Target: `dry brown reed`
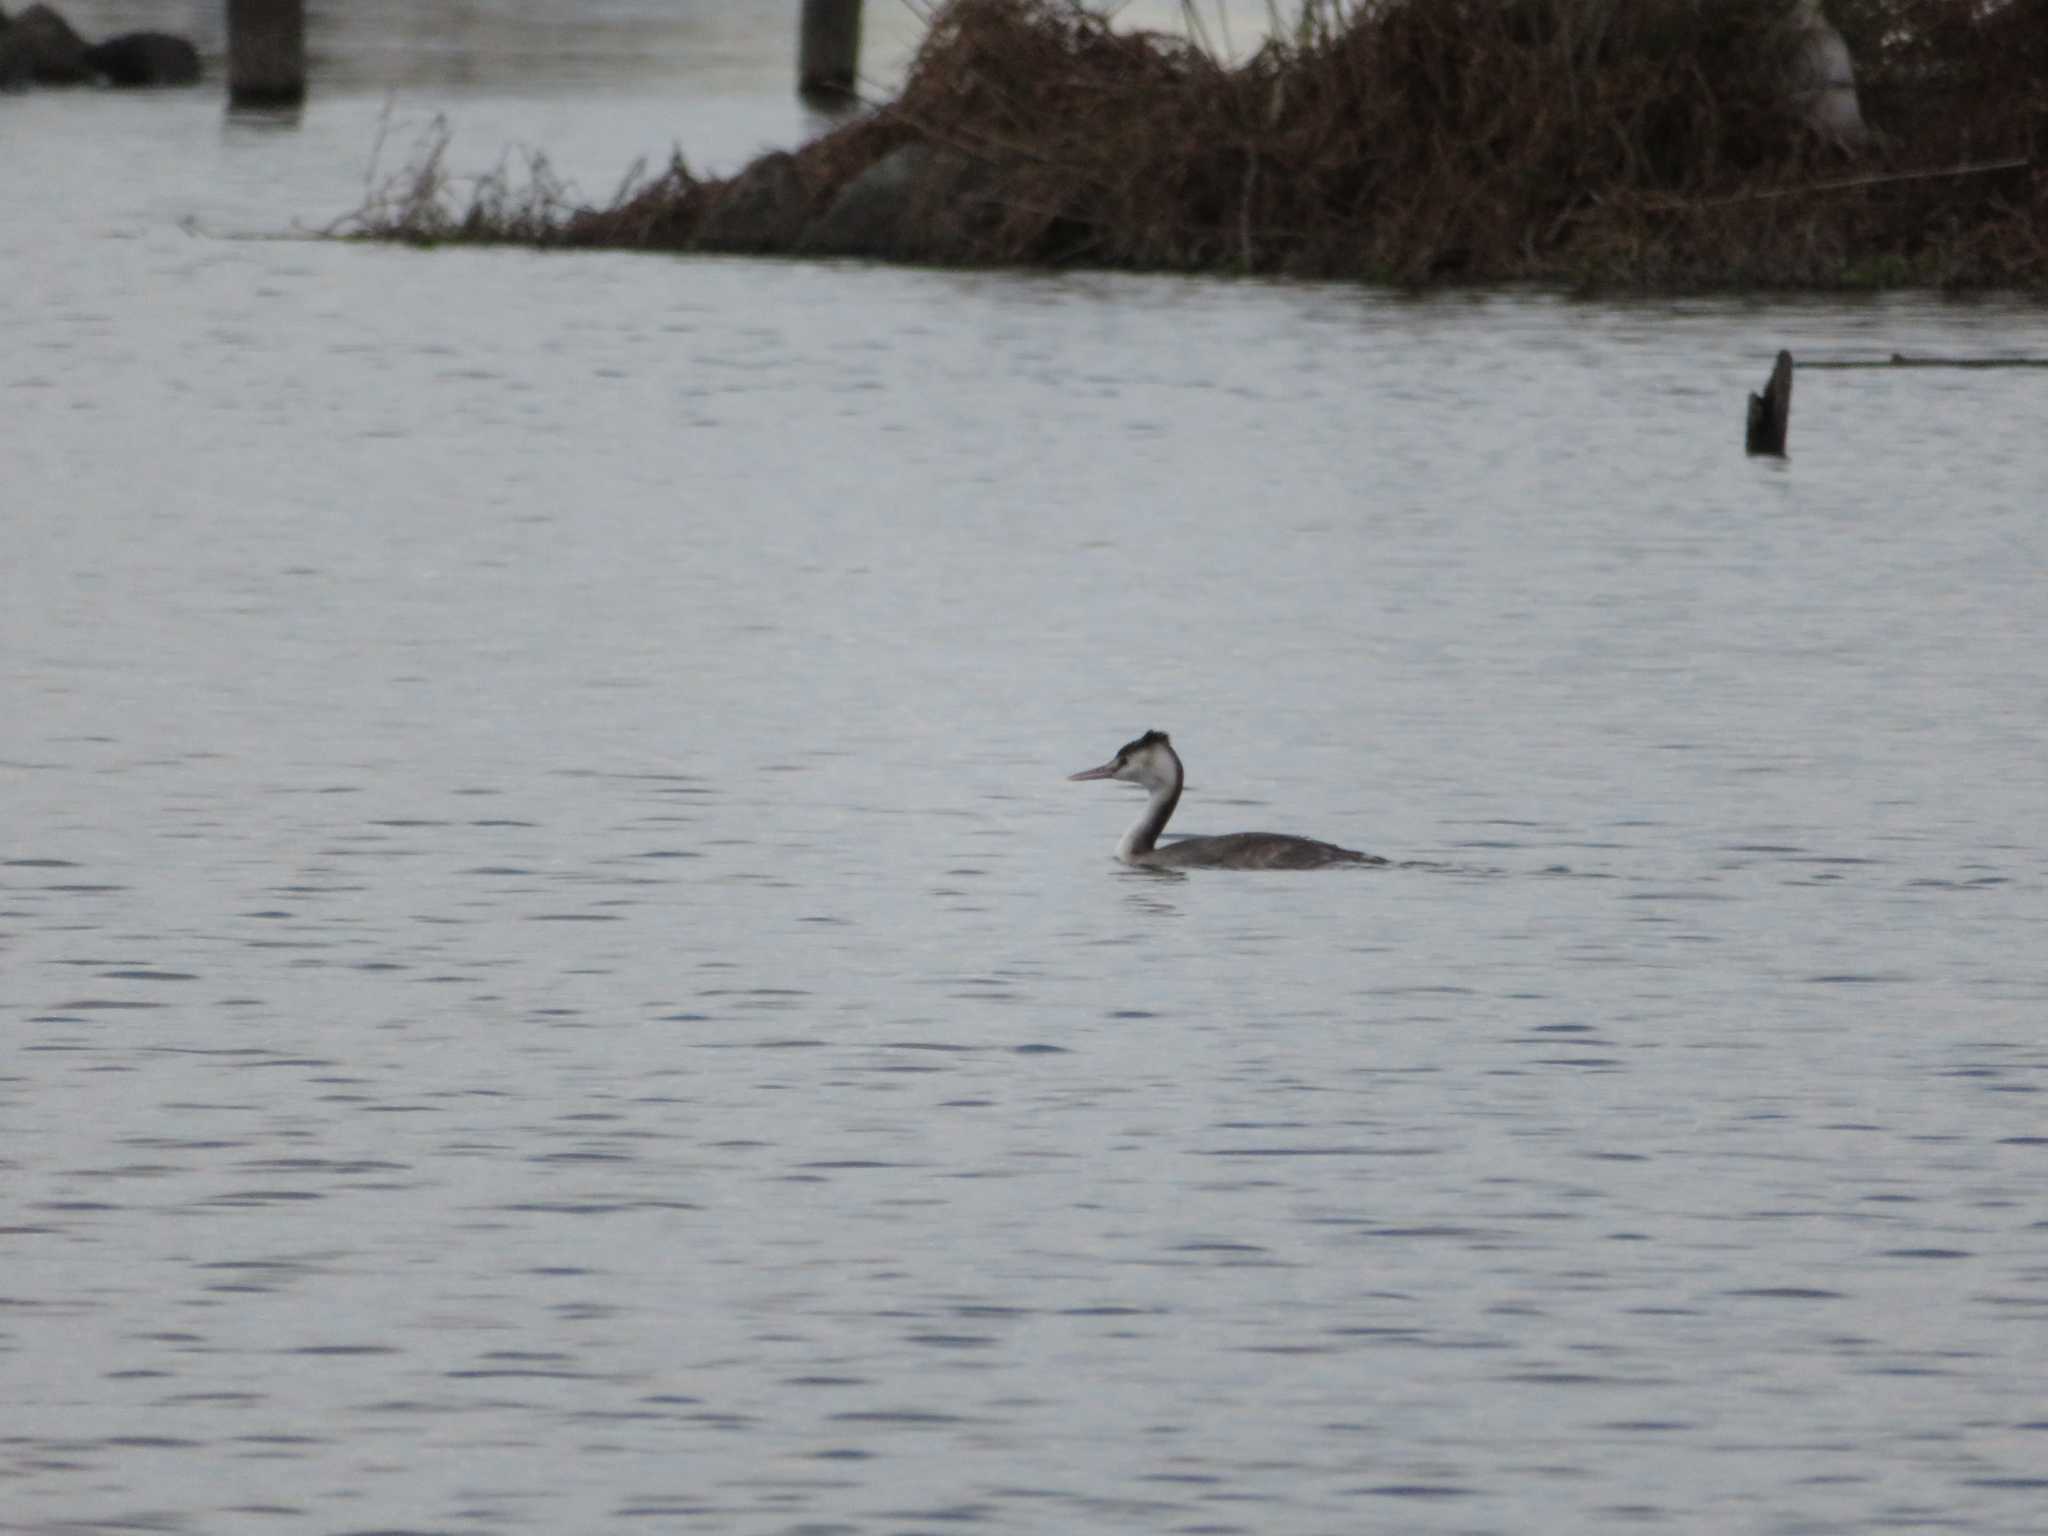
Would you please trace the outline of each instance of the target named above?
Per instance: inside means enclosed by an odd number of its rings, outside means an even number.
[[[917,193],[887,255],[970,264],[1057,264],[1426,281],[1531,279],[1634,287],[1833,286],[1917,282],[2040,287],[2048,271],[2048,0],[1830,0],[1829,14],[1849,40],[1876,146],[1854,161],[1807,130],[1788,91],[1796,42],[1780,0],[1309,0],[1251,57],[1235,63],[1198,40],[1121,32],[1071,0],[953,0],[940,7],[898,98],[800,150],[788,164],[801,222],[814,221],[853,178],[902,144],[926,145]],[[392,238],[475,238],[693,249],[738,183],[698,180],[678,160],[664,175],[593,210],[499,188],[456,213],[441,190],[407,186],[359,231]]]

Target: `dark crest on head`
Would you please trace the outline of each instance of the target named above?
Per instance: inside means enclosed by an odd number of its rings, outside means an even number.
[[[1142,735],[1120,748],[1117,755],[1121,759],[1153,746],[1171,747],[1170,739],[1166,733],[1158,730],[1148,730]]]

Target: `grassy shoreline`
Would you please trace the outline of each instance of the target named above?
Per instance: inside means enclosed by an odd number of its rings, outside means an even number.
[[[954,0],[941,7],[898,95],[793,152],[766,155],[730,178],[697,178],[680,159],[601,206],[577,206],[540,166],[458,186],[433,148],[336,231],[357,239],[864,257],[959,266],[1082,267],[1347,279],[1419,285],[1519,281],[1640,290],[2048,287],[2048,0],[1831,0],[1827,13],[1848,42],[1873,143],[1853,155],[1808,128],[1795,99],[1798,35],[1785,0],[1304,0],[1291,27],[1236,64],[1182,38],[1118,32],[1071,0]]]

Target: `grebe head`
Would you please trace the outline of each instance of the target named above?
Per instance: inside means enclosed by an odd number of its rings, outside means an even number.
[[[1170,786],[1178,787],[1180,779],[1180,763],[1165,732],[1151,730],[1121,747],[1110,761],[1098,767],[1071,774],[1070,781],[1114,779],[1137,784],[1154,791]]]

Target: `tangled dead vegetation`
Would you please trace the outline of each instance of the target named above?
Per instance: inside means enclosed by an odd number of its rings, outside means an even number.
[[[1334,277],[1402,282],[1534,280],[1639,288],[2043,285],[2048,252],[2048,0],[1831,0],[1828,13],[1849,43],[1874,144],[1855,159],[1805,126],[1794,87],[1798,38],[1782,0],[1304,0],[1291,26],[1240,63],[1185,38],[1119,31],[1074,0],[952,0],[939,9],[899,96],[793,153],[766,156],[730,179],[699,179],[679,160],[599,207],[573,206],[539,166],[457,190],[432,156],[354,217],[345,233],[402,241],[497,240],[556,246],[848,254],[959,264],[1063,265]]]

